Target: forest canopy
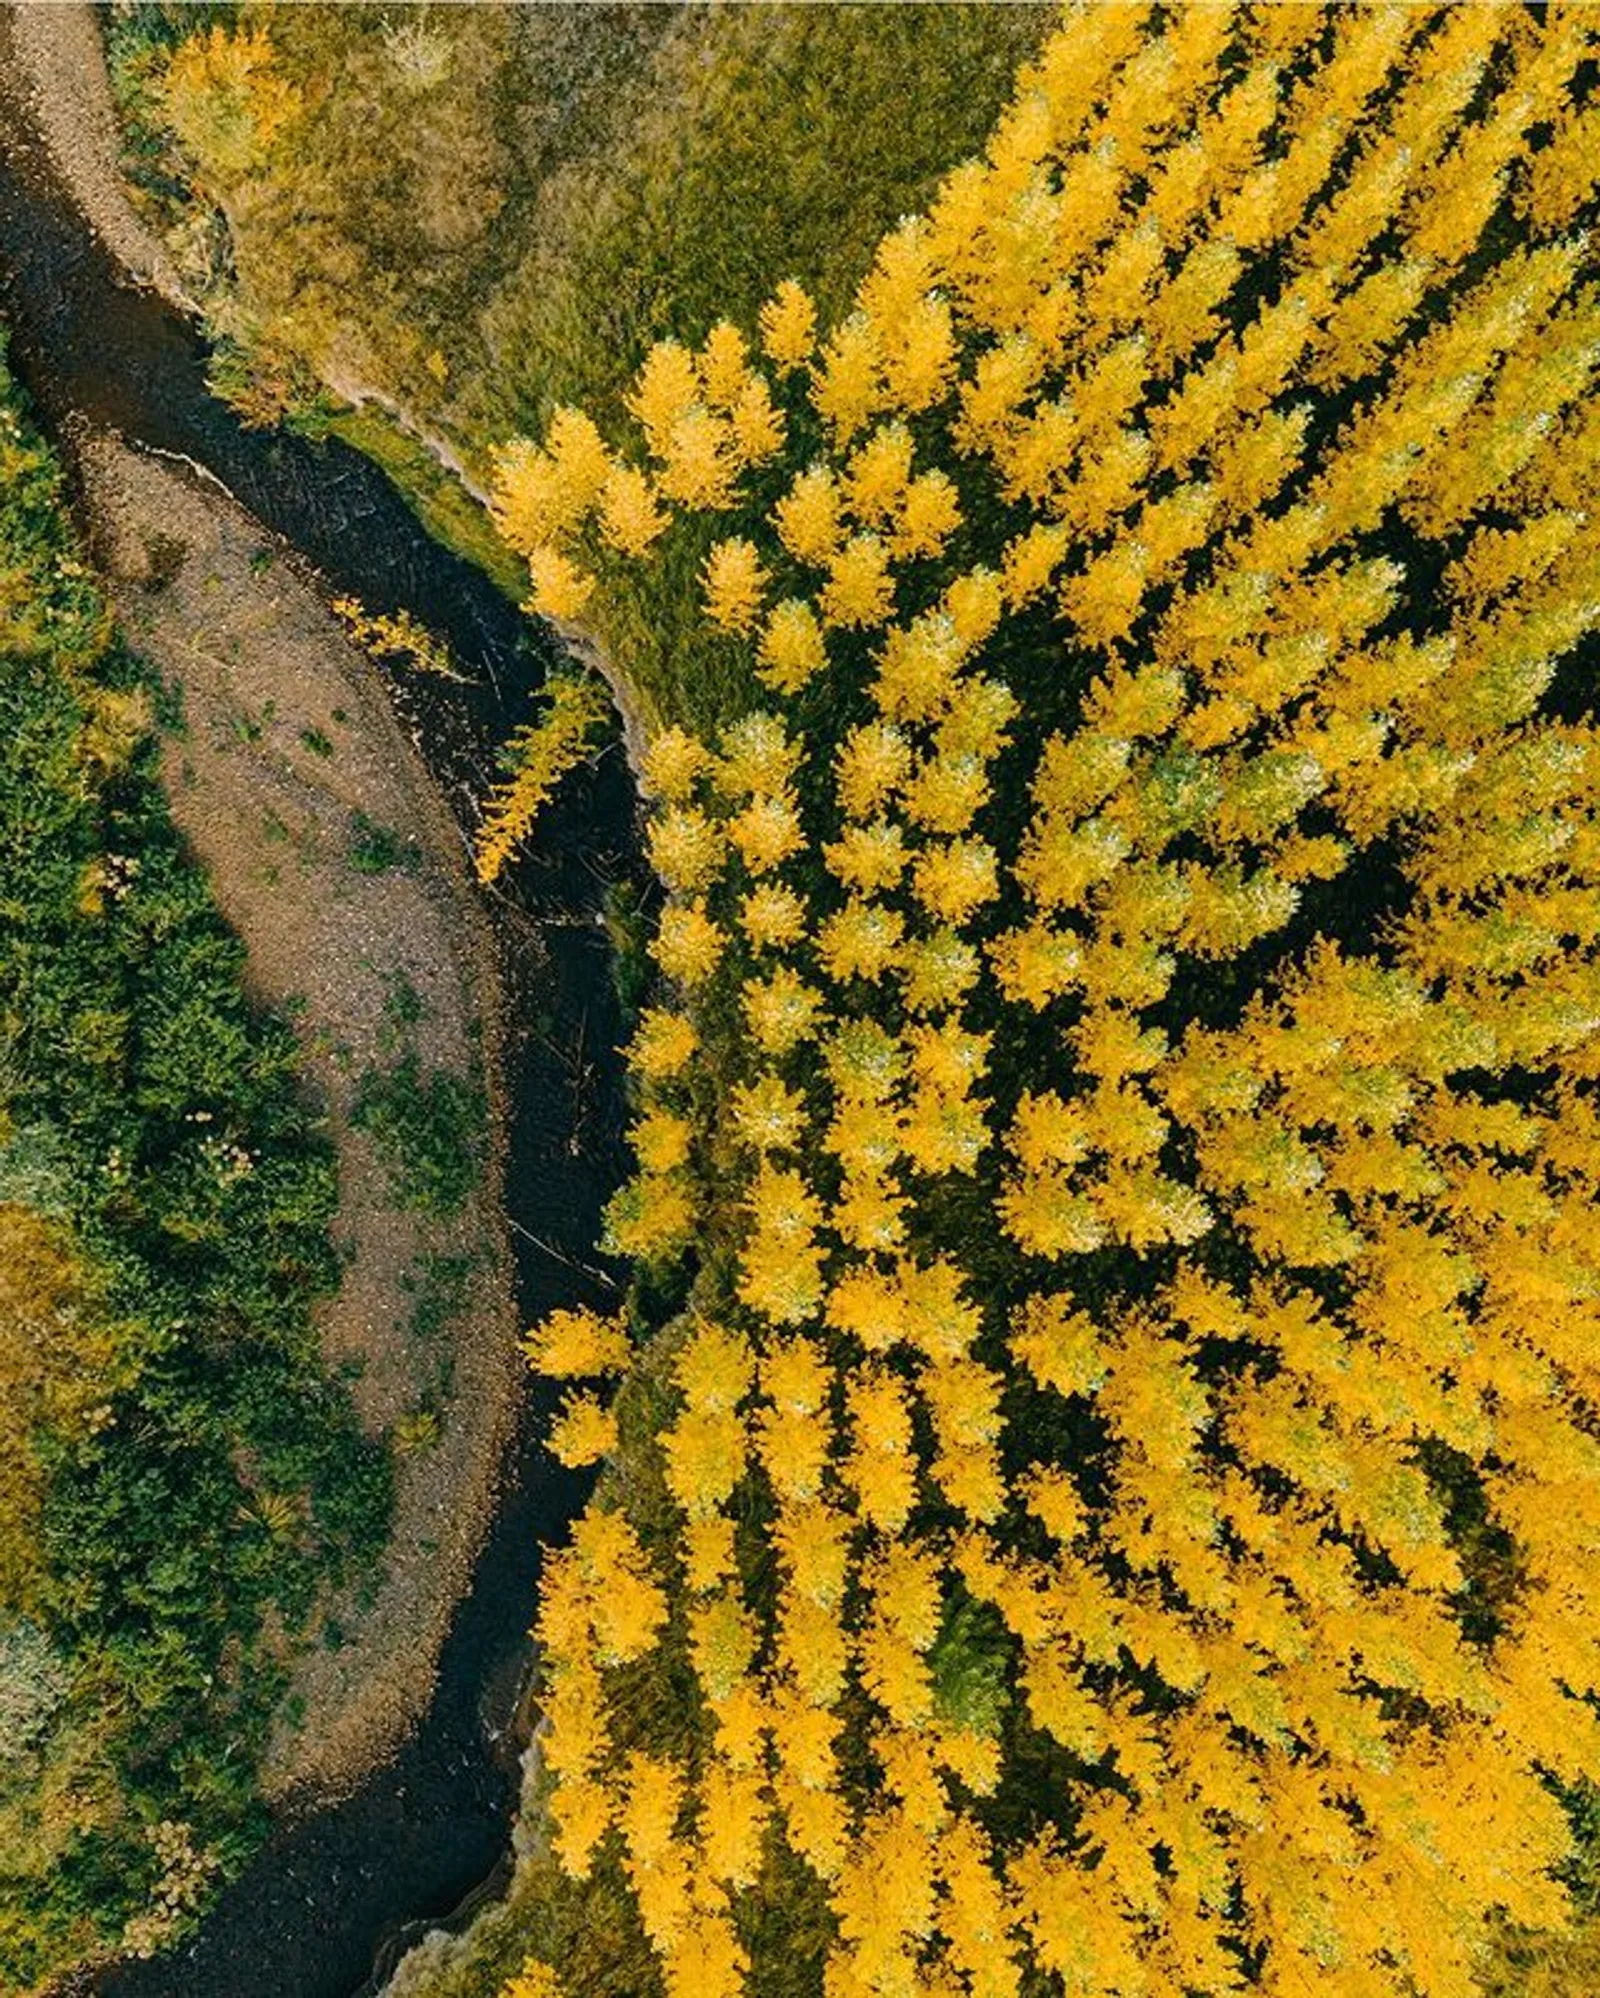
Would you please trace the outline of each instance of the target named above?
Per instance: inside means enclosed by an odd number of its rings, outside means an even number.
[[[558,1320],[531,1341],[536,1366],[575,1383],[552,1442],[564,1460],[614,1464],[541,1586],[555,1855],[601,1909],[625,1894],[638,1930],[564,1923],[547,1964],[575,1990],[637,1988],[640,1935],[668,1994],[1308,1993],[1466,1998],[1494,1916],[1534,1930],[1563,1924],[1573,1812],[1600,1774],[1600,1437],[1595,1428],[1600,880],[1592,694],[1600,306],[1592,271],[1594,25],[1584,9],[1071,8],[986,145],[883,240],[849,310],[835,315],[778,270],[762,310],[653,347],[616,423],[572,407],[500,453],[494,512],[547,614],[598,618],[649,567],[680,613],[629,657],[666,710],[647,762],[653,860],[669,892],[652,947],[664,987],[633,1043],[639,1174],[612,1207],[611,1238],[685,1298],[611,1401],[621,1324]]]

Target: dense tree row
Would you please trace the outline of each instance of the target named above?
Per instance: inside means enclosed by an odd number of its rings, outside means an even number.
[[[1597,1409],[1600,745],[1573,665],[1600,612],[1600,551],[1585,509],[1597,468],[1600,305],[1592,277],[1594,23],[1584,10],[1290,7],[1072,10],[988,146],[885,242],[849,316],[826,329],[797,285],[779,286],[752,341],[731,323],[650,354],[620,448],[575,410],[502,455],[496,518],[530,563],[536,607],[563,615],[712,516],[701,578],[705,619],[751,659],[772,700],[705,741],[664,726],[650,753],[651,853],[670,894],[652,948],[670,992],[636,1037],[638,1177],[612,1210],[615,1245],[655,1265],[696,1250],[698,1276],[670,1343],[673,1408],[656,1437],[671,1534],[609,1489],[547,1565],[542,1597],[557,1852],[570,1872],[620,1864],[671,1994],[743,1990],[778,1842],[813,1871],[828,1905],[827,1998],[1173,1991],[1465,1995],[1490,1909],[1536,1927],[1563,1919],[1564,1787],[1600,1780],[1600,1432]],[[635,1745],[628,1690],[658,1653],[694,1675],[702,1721],[671,1755]],[[555,1376],[601,1382],[630,1364],[620,1325],[580,1316],[543,1327],[533,1358]],[[570,1395],[555,1442],[571,1464],[614,1452],[617,1417],[591,1386]]]

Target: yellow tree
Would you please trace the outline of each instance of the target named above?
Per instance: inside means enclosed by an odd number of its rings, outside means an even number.
[[[688,1401],[658,1429],[691,1602],[667,1641],[636,1590],[631,1642],[677,1644],[710,1694],[708,1815],[682,1781],[653,1846],[629,1815],[660,1772],[616,1782],[578,1654],[608,1639],[584,1594],[564,1667],[577,1713],[572,1850],[622,1825],[636,1897],[668,1979],[731,1977],[722,1903],[693,1910],[683,1882],[703,1836],[717,1885],[745,1885],[769,1741],[771,1830],[827,1884],[830,1997],[1241,1989],[1365,1998],[1458,1998],[1496,1906],[1529,1925],[1559,1921],[1567,1825],[1548,1788],[1600,1773],[1595,1296],[1600,848],[1576,654],[1600,618],[1590,506],[1600,341],[1574,221],[1591,197],[1593,23],[1583,10],[1077,7],[1041,47],[986,148],[888,236],[834,324],[789,282],[745,332],[654,350],[632,397],[641,435],[601,447],[570,416],[523,456],[523,525],[542,594],[569,603],[615,567],[603,509],[619,465],[649,459],[634,504],[732,516],[701,531],[715,647],[771,695],[706,749],[668,728],[650,754],[657,859],[673,890],[655,948],[687,996],[635,1040],[644,1181],[681,1234],[704,1174],[697,1301],[748,1343],[735,1402]],[[1003,1684],[1070,1773],[1048,1811],[972,1688]],[[776,1558],[759,1614],[738,1566],[764,1531]]]

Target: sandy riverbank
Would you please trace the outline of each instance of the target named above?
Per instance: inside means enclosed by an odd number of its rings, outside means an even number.
[[[474,1265],[461,1310],[436,1337],[448,1340],[455,1386],[439,1441],[400,1460],[395,1532],[385,1574],[369,1609],[351,1599],[328,1606],[347,1635],[343,1647],[306,1652],[294,1669],[305,1725],[281,1729],[265,1773],[271,1794],[341,1795],[393,1748],[427,1701],[441,1644],[495,1504],[497,1472],[522,1385],[500,1182],[503,1116],[498,1098],[498,989],[492,936],[470,885],[459,836],[391,709],[377,673],[268,536],[224,495],[187,474],[97,435],[80,450],[94,548],[128,639],[182,690],[184,729],[167,742],[162,765],[174,815],[209,874],[222,909],[248,946],[250,990],[262,1004],[295,1007],[306,1076],[339,1154],[340,1204],[334,1231],[347,1273],[318,1322],[328,1364],[348,1367],[361,1419],[376,1433],[427,1401],[439,1349],[411,1329],[430,1263],[470,1257]],[[460,1217],[444,1224],[395,1203],[384,1164],[350,1117],[362,1073],[391,1066],[402,1044],[412,1046],[422,1067],[465,1075],[481,1064],[493,1098],[491,1165]],[[395,838],[397,863],[371,871],[354,861],[374,827]]]
[[[0,52],[8,58],[6,88],[26,98],[35,126],[91,227],[131,275],[188,313],[197,310],[166,247],[133,208],[119,172],[120,139],[95,8],[81,4],[19,4],[13,0],[0,17]]]
[[[383,1579],[365,1608],[358,1590],[327,1607],[347,1641],[300,1657],[290,1687],[304,1724],[280,1728],[263,1775],[270,1795],[314,1800],[346,1793],[393,1749],[426,1705],[446,1632],[495,1506],[497,1476],[522,1389],[501,1189],[504,1120],[498,1080],[499,994],[492,935],[469,878],[457,831],[392,711],[377,673],[259,525],[209,483],[96,435],[79,454],[94,547],[128,637],[183,694],[186,734],[168,744],[163,765],[174,814],[207,870],[223,910],[247,944],[251,992],[264,1005],[296,1004],[308,1086],[325,1112],[340,1164],[340,1205],[335,1230],[347,1273],[318,1326],[329,1365],[347,1368],[364,1424],[381,1432],[431,1399],[440,1353],[410,1332],[430,1267],[451,1259],[475,1264],[459,1313],[444,1327],[455,1387],[440,1441],[400,1461],[395,1534]],[[66,4],[6,7],[0,17],[5,90],[23,101],[84,216],[130,274],[187,312],[194,308],[163,245],[130,205],[119,176],[116,119],[93,8]],[[446,1227],[395,1205],[384,1166],[349,1118],[361,1073],[390,1064],[397,1048],[396,993],[415,992],[422,1016],[404,1030],[424,1069],[482,1070],[491,1095],[491,1167],[460,1218]],[[404,863],[368,873],[350,859],[362,826],[395,835]]]

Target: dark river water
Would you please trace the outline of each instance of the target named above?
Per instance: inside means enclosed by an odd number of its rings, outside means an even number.
[[[127,287],[58,184],[47,155],[6,99],[0,74],[0,311],[10,330],[12,363],[70,464],[76,423],[115,427],[132,444],[184,455],[207,469],[334,594],[349,593],[383,613],[403,608],[446,635],[478,686],[396,677],[395,700],[464,829],[471,826],[498,741],[526,714],[528,696],[556,655],[553,643],[473,568],[433,543],[383,474],[349,447],[245,430],[205,389],[206,346],[194,328],[153,294]],[[539,1540],[560,1534],[582,1493],[539,1448],[540,1398],[531,1392],[503,1470],[501,1500],[470,1591],[453,1620],[432,1704],[412,1739],[349,1800],[279,1828],[187,1946],[167,1958],[123,1965],[66,1989],[120,1998],[351,1998],[377,1988],[406,1941],[497,1878],[507,1859]],[[617,1011],[600,914],[608,882],[642,879],[632,787],[616,744],[566,782],[527,855],[491,902],[508,996],[506,1084],[512,1112],[508,1197],[524,1323],[558,1304],[605,1301],[608,1276],[593,1252],[600,1206],[624,1173]]]

